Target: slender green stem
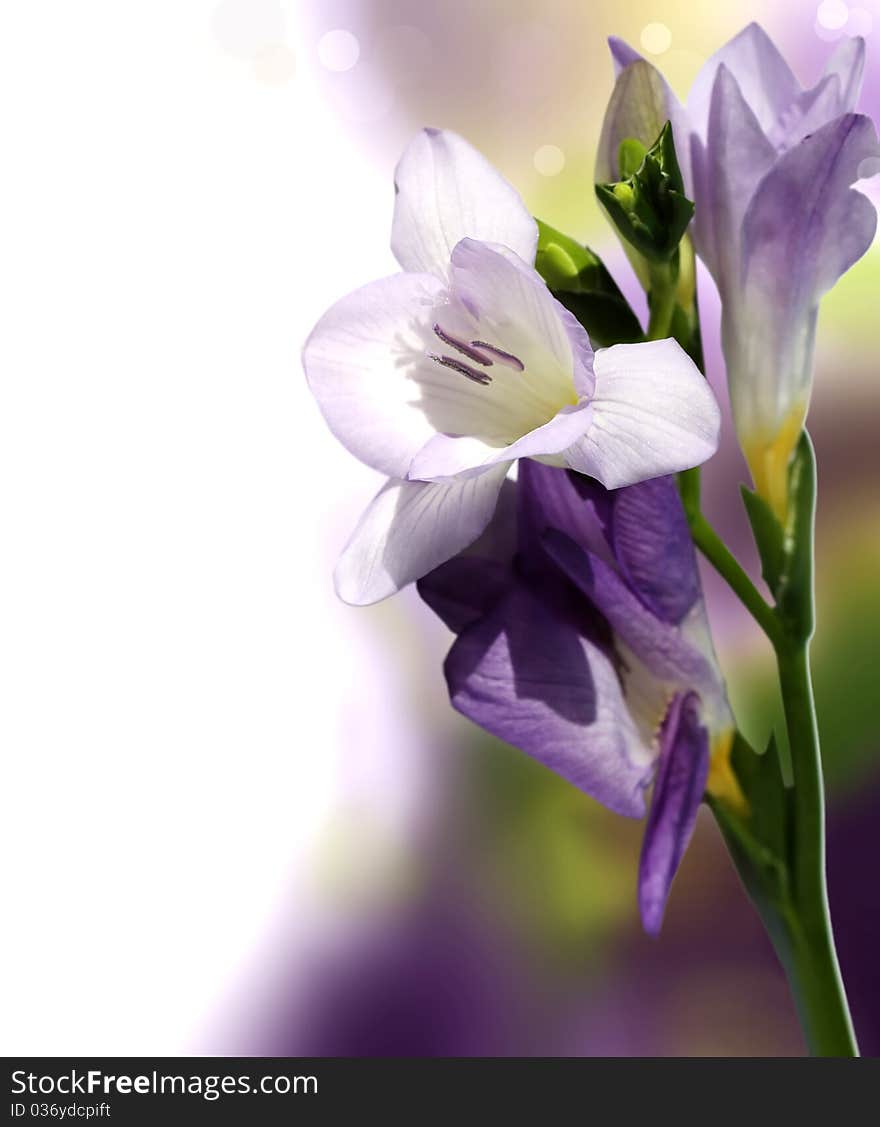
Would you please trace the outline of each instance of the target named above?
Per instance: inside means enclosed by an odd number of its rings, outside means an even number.
[[[781,688],[794,768],[792,861],[793,867],[793,898],[799,927],[793,932],[789,979],[810,1051],[814,1056],[859,1056],[834,944],[827,895],[825,868],[824,795],[819,739],[814,708],[807,643],[781,643],[776,648]]]
[[[700,511],[689,514],[691,531],[694,542],[707,559],[725,580],[770,640],[775,645],[783,639],[779,621],[773,609],[763,598],[746,572]]]

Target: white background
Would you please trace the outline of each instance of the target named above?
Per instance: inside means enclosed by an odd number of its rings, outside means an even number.
[[[328,435],[304,384],[298,353],[311,323],[343,291],[392,269],[385,231],[363,218],[391,212],[390,170],[370,167],[328,115],[311,82],[314,44],[299,44],[289,18],[285,46],[253,66],[245,26],[241,52],[210,1],[5,3],[0,20],[2,106],[2,401],[0,408],[0,716],[4,777],[3,1051],[7,1053],[169,1053],[242,1048],[222,1025],[273,943],[290,951],[304,923],[310,855],[347,791],[366,794],[366,818],[395,824],[412,789],[395,749],[413,738],[382,661],[381,629],[405,630],[406,607],[355,612],[336,603],[330,577],[334,555],[376,483]]]

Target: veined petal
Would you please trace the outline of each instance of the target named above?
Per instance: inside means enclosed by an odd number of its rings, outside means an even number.
[[[719,70],[723,67],[733,76],[742,92],[745,101],[751,109],[764,133],[769,134],[801,92],[801,87],[785,60],[764,30],[756,23],[751,23],[706,61],[695,80],[688,97],[688,111],[695,127],[701,136],[706,136],[714,87]]]
[[[393,253],[404,270],[431,273],[442,279],[446,279],[452,249],[463,237],[504,244],[527,262],[533,265],[537,246],[537,225],[517,192],[476,149],[455,133],[424,128],[410,143],[398,164],[395,175],[396,196],[391,243]]]
[[[592,405],[592,424],[586,436],[566,451],[566,459],[571,468],[597,478],[608,490],[672,473],[701,464],[714,454],[718,443],[720,412],[712,390],[692,361],[672,339],[653,342],[616,345],[595,353],[596,390]]]
[[[475,541],[487,526],[494,512],[507,466],[494,468],[479,476],[444,484],[392,480],[387,483],[367,508],[337,564],[335,575],[337,593],[346,603],[364,605],[380,601],[429,572]]]
[[[600,648],[583,637],[574,626],[558,618],[522,586],[516,586],[486,615],[465,630],[452,647],[445,668],[453,707],[496,736],[514,744],[617,813],[638,817],[644,809],[643,789],[652,767],[653,753],[643,743],[627,709],[612,662]]]
[[[639,905],[644,927],[649,934],[657,934],[660,929],[671,884],[694,829],[697,813],[705,788],[709,764],[709,739],[707,730],[700,722],[698,697],[693,693],[677,695],[672,702],[663,723],[660,736],[661,749],[651,806],[641,854],[639,876]]]
[[[420,408],[420,374],[428,381],[437,380],[436,366],[430,359],[432,310],[445,294],[443,283],[427,274],[400,274],[370,284],[339,300],[317,323],[303,349],[303,363],[309,385],[332,432],[358,459],[392,477],[405,478],[413,456],[436,431]]]
[[[483,472],[486,467],[510,462],[520,458],[557,455],[581,438],[589,428],[593,410],[588,403],[581,406],[565,407],[552,419],[506,447],[497,450],[478,438],[435,435],[413,459],[409,475],[410,480],[441,481],[457,476]]]

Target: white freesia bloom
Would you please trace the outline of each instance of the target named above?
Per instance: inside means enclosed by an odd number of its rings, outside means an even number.
[[[718,446],[719,410],[707,383],[680,347],[671,340],[611,347],[594,353],[587,334],[570,313],[554,299],[533,267],[537,243],[537,225],[512,187],[464,140],[452,133],[424,129],[410,144],[397,167],[392,249],[405,272],[365,286],[337,303],[321,318],[305,345],[303,360],[309,384],[334,435],[362,461],[388,475],[390,480],[369,506],[342,555],[336,571],[337,591],[346,602],[375,603],[432,570],[474,541],[488,525],[510,463],[523,456],[578,470],[614,488],[688,468],[707,460]]]

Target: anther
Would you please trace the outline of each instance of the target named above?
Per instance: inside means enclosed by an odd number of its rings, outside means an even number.
[[[474,349],[480,349],[484,352],[489,353],[492,359],[513,369],[522,372],[525,367],[521,360],[514,355],[483,341],[472,341],[470,346]]]
[[[489,385],[492,381],[492,377],[486,373],[473,368],[465,363],[449,357],[429,354],[429,358],[443,366],[450,368],[450,369],[483,386]]]
[[[438,338],[444,343],[458,351],[469,359],[484,366],[491,366],[493,361],[485,356],[470,345],[463,341],[449,334],[442,329],[440,325],[435,323],[433,326],[433,331]]]

